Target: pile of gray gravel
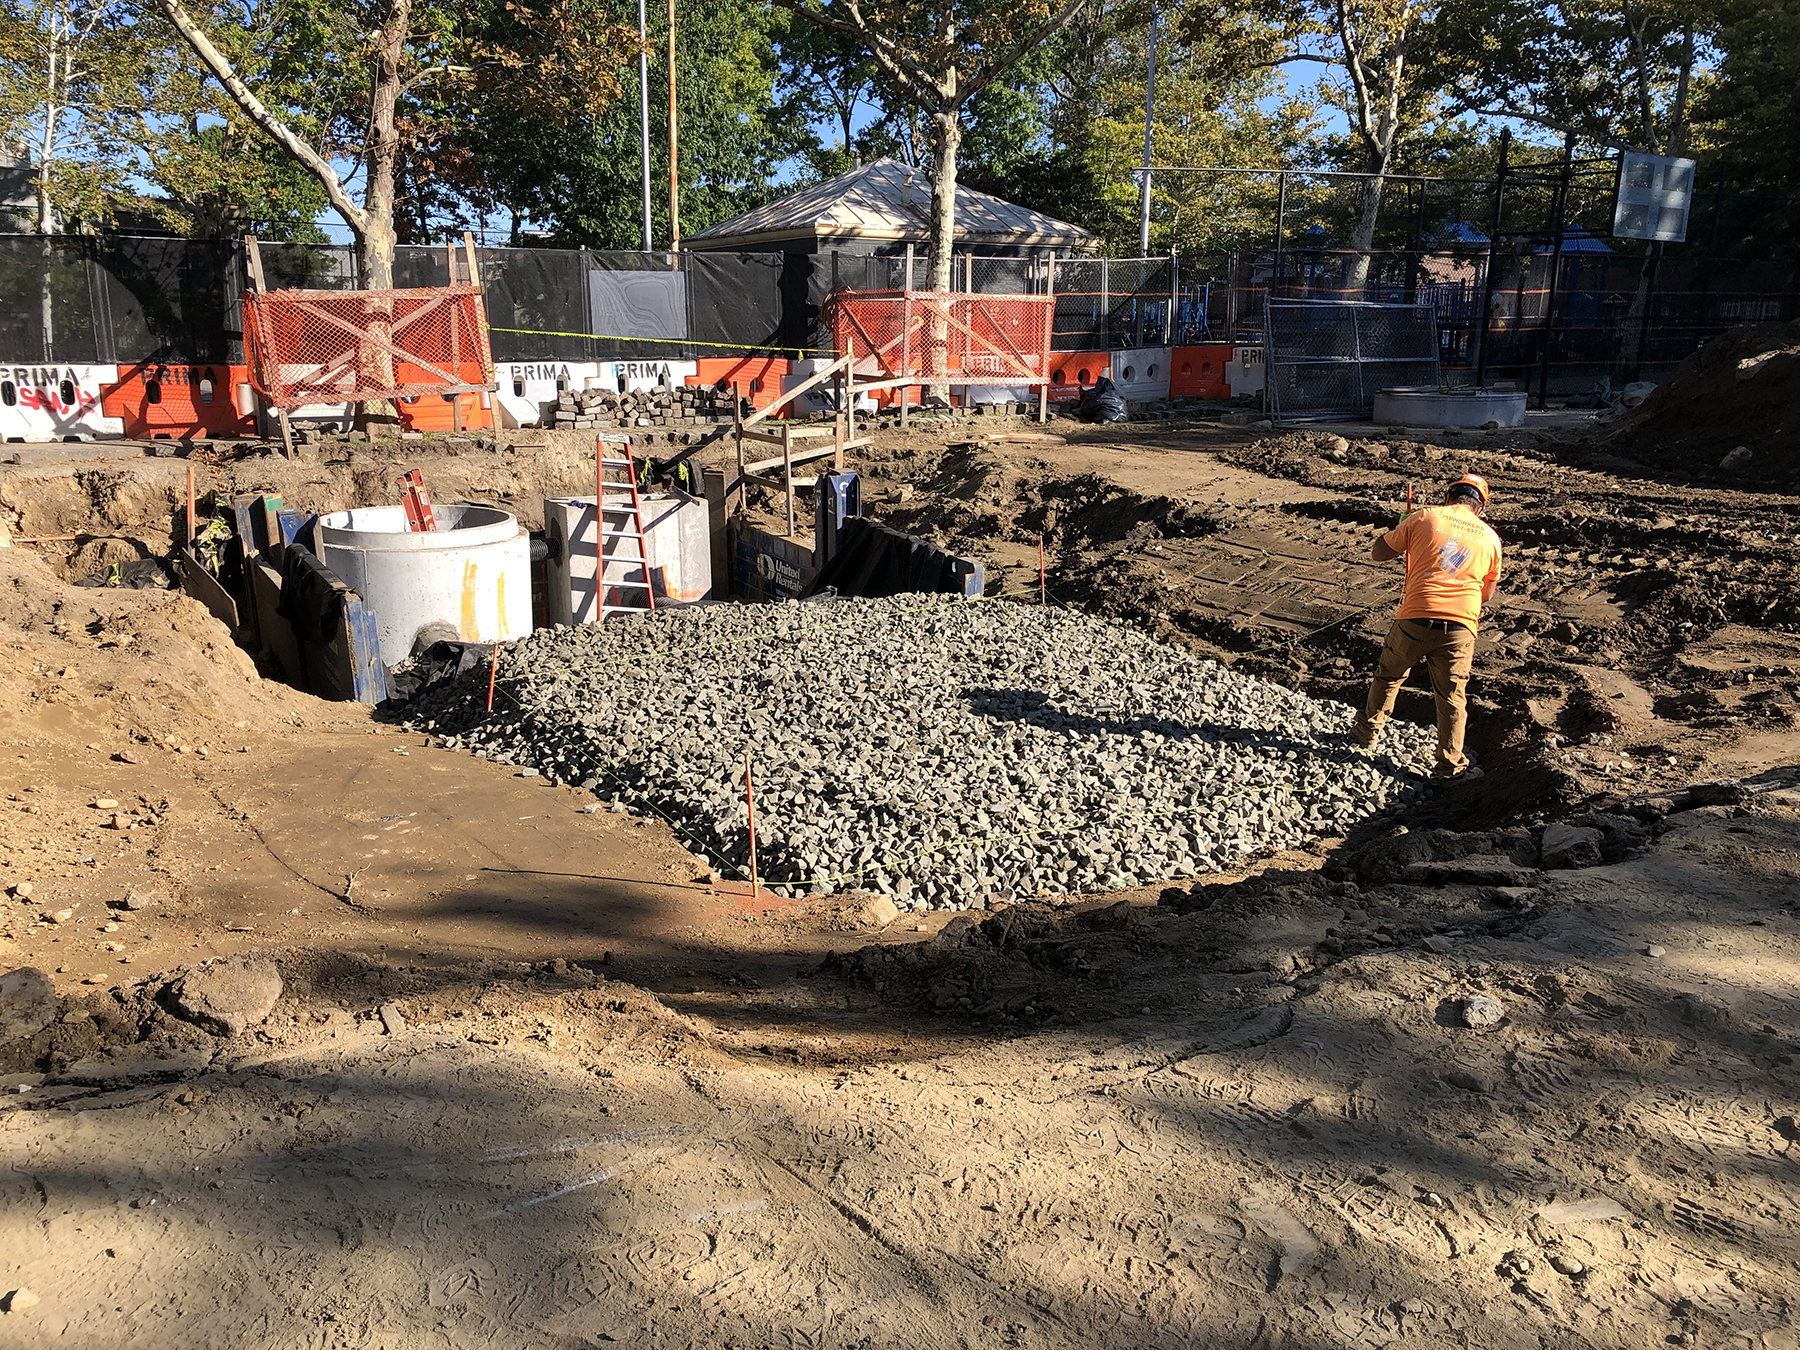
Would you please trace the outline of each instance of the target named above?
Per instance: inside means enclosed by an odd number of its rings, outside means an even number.
[[[698,607],[537,632],[502,651],[494,713],[485,713],[487,669],[427,693],[409,707],[409,725],[493,760],[525,767],[667,819],[692,852],[728,875],[749,875],[743,761],[753,758],[760,876],[783,891],[868,889],[892,896],[902,909],[984,907],[990,896],[1062,894],[1153,883],[1216,871],[1246,856],[1331,836],[1417,790],[1430,733],[1393,723],[1373,756],[1348,744],[1349,709],[1250,678],[1132,631],[1070,610],[910,594],[889,599]]]

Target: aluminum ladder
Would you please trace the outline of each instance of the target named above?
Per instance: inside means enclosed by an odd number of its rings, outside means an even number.
[[[630,437],[601,435],[597,436],[596,461],[595,622],[601,622],[610,613],[649,613],[655,609],[640,498]],[[607,604],[608,592],[642,595],[643,604]],[[637,578],[607,578],[605,569],[609,563],[640,574]],[[622,447],[622,455],[609,455],[607,447]],[[608,474],[624,472],[624,481],[609,479]],[[628,544],[635,549],[635,557],[624,551]]]

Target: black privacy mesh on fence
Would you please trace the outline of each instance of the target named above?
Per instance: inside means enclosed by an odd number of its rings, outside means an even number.
[[[1164,345],[1173,340],[1173,301],[1176,283],[1176,266],[1173,258],[1151,259],[1057,259],[1054,286],[1056,301],[1051,350],[1066,351],[1103,350]]]
[[[813,270],[810,256],[781,253],[729,253],[708,251],[687,256],[685,263],[688,288],[688,332],[698,356],[723,355],[721,348],[788,349],[777,354],[792,355],[813,345],[816,309],[809,309],[808,291]]]
[[[1390,387],[1437,387],[1440,379],[1434,308],[1430,304],[1388,305],[1344,301],[1268,299],[1265,304],[1265,375],[1271,416],[1278,421],[1371,416],[1376,391]]]
[[[238,303],[241,287],[233,243],[124,236],[72,237],[0,236],[0,359],[13,362],[103,363],[172,360],[228,361],[242,351]]]
[[[1541,239],[1507,240],[1488,289],[1486,240],[1434,251],[1370,253],[1362,301],[1432,308],[1443,367],[1470,371],[1486,334],[1485,378],[1547,383],[1566,392],[1609,379],[1657,378],[1704,342],[1738,324],[1800,317],[1800,264],[1697,256],[1648,259],[1601,246],[1593,235],[1571,228],[1559,259]],[[903,289],[905,258],[848,252],[656,253],[480,247],[477,252],[497,360],[677,359],[758,351],[789,355],[825,349],[819,309],[832,289]],[[247,281],[242,242],[161,237],[0,235],[0,361],[7,363],[241,362],[240,300]],[[1171,342],[1260,342],[1270,285],[1277,300],[1345,300],[1353,255],[1344,250],[1299,249],[1273,253],[1241,253],[1210,263],[1156,259],[1057,259],[1053,350],[1066,352],[1161,346]],[[264,242],[258,247],[266,284],[273,288],[348,289],[359,283],[350,246]],[[1040,294],[1052,281],[1045,260],[956,255],[951,286],[989,294]],[[393,280],[400,287],[440,285],[465,278],[464,251],[439,245],[397,247]],[[913,258],[912,286],[929,289],[929,261],[921,248]],[[1349,388],[1320,392],[1318,400],[1363,403]]]

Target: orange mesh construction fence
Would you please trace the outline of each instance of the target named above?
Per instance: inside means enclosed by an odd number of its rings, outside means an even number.
[[[1054,304],[1052,297],[948,292],[910,291],[845,292],[835,293],[827,302],[827,316],[839,354],[855,351],[857,380],[894,380],[1042,384],[1046,378]]]
[[[366,291],[283,290],[246,294],[243,300],[245,347],[251,382],[272,408],[286,409],[309,405],[389,400],[433,394],[473,393],[496,390],[482,295],[476,287],[464,285],[425,289]],[[474,363],[484,382],[469,382],[467,363]]]

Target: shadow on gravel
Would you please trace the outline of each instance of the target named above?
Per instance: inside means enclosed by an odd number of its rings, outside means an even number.
[[[1119,719],[1063,710],[1054,705],[1051,696],[1043,691],[1019,688],[971,688],[964,693],[972,710],[993,720],[1021,722],[1046,730],[1076,736],[1138,737],[1145,732],[1175,740],[1202,739],[1282,752],[1292,751],[1309,759],[1341,764],[1383,762],[1392,766],[1391,756],[1371,756],[1353,747],[1345,737],[1339,744],[1286,736],[1262,728],[1252,729],[1221,722],[1199,724],[1150,715]]]

